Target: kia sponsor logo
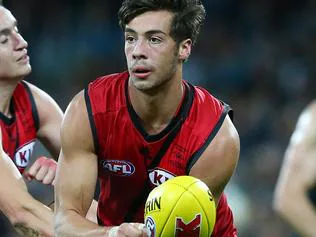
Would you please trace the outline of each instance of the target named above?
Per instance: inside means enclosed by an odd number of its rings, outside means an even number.
[[[150,170],[149,173],[149,178],[152,184],[155,184],[153,185],[158,186],[170,179],[175,177],[175,175],[163,169],[157,168],[158,169]]]
[[[16,151],[14,159],[15,159],[15,164],[19,167],[25,168],[28,165],[32,155],[33,149],[35,144],[35,140],[32,141],[28,143],[23,145]]]
[[[108,172],[112,173],[116,175],[123,176],[128,176],[132,175],[135,171],[135,166],[131,163],[127,161],[121,160],[101,160],[100,162],[104,170]]]

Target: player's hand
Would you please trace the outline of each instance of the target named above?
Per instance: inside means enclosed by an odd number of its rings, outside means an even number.
[[[42,156],[38,158],[35,161],[28,171],[25,171],[23,175],[24,175],[26,179],[30,181],[34,179],[44,184],[50,185],[48,184],[54,185],[55,175],[56,175],[57,163],[55,160]]]
[[[108,237],[149,237],[150,235],[150,234],[144,224],[138,223],[124,223],[119,226],[114,227],[109,230],[109,232]]]

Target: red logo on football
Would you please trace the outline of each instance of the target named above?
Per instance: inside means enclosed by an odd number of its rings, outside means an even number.
[[[200,235],[201,216],[201,214],[197,214],[193,220],[188,223],[184,223],[183,219],[179,217],[176,220],[176,230],[175,236],[178,237],[199,237]]]

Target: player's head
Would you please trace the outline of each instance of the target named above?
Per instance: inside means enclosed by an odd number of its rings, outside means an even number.
[[[27,43],[18,31],[17,22],[15,18],[9,10],[2,6],[0,6],[0,80],[4,80],[14,78],[22,78],[30,73],[31,69],[27,52]]]
[[[120,24],[125,33],[125,52],[131,80],[135,87],[142,90],[148,90],[156,88],[168,82],[173,78],[181,78],[182,74],[182,64],[190,55],[192,46],[195,42],[201,26],[205,18],[205,11],[203,6],[200,1],[196,0],[124,0],[118,14]]]
[[[123,30],[125,30],[126,25],[132,20],[136,17],[146,12],[152,11],[156,11],[165,10],[173,14],[173,18],[171,19],[170,30],[170,34],[173,38],[178,44],[182,41],[186,39],[191,39],[193,46],[196,41],[201,27],[205,19],[205,10],[203,5],[200,0],[124,0],[121,7],[119,11],[119,23]]]

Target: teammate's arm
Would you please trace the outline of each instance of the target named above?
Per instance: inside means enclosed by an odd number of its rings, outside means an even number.
[[[312,188],[316,188],[316,126],[315,122],[316,116],[316,100],[306,108],[299,117],[296,127],[291,137],[290,142],[285,153],[284,159],[275,190],[274,201],[274,210],[295,229],[301,236],[308,237],[314,237],[316,232],[316,209],[313,205],[308,197],[308,191]]]
[[[40,236],[53,236],[53,212],[47,207],[33,198],[29,193],[21,175],[12,161],[3,150],[2,146],[1,129],[0,130],[0,209],[9,220],[17,232],[23,236],[27,237]]]
[[[239,136],[232,122],[227,115],[220,129],[212,141],[197,162],[193,166],[189,174],[200,179],[206,183],[214,196],[216,204],[217,205],[219,201],[221,195],[226,185],[230,179],[234,171],[237,164],[239,158],[240,148]]]
[[[56,161],[58,158],[61,146],[60,137],[60,131],[63,113],[58,105],[51,96],[50,96],[45,92],[37,87],[31,84],[26,82],[30,88],[35,101],[38,113],[39,119],[39,129],[37,135],[39,139],[53,156]],[[30,179],[35,178],[45,184],[52,184],[55,178],[55,173],[57,168],[57,164],[54,160],[41,156],[43,157],[39,157],[25,174],[26,177]],[[97,203],[94,199],[87,214],[86,218],[97,223],[96,215]]]
[[[39,129],[37,133],[37,137],[41,142],[48,150],[55,160],[58,158],[60,150],[60,129],[63,116],[63,112],[53,98],[45,92],[37,87],[29,83],[27,83],[33,95],[38,113],[39,119]]]
[[[61,142],[62,146],[59,160],[55,188],[55,206],[56,210],[55,221],[55,235],[65,237],[76,237],[81,236],[90,237],[117,237],[121,236],[130,237],[140,237],[145,236],[145,232],[137,228],[141,225],[133,225],[125,223],[118,227],[102,227],[85,219],[86,214],[93,198],[97,177],[97,157],[95,153],[92,135],[84,98],[83,92],[81,92],[71,102],[66,111],[61,130]]]
[[[22,174],[29,180],[35,179],[40,182],[44,184],[53,184],[57,167],[57,163],[56,161],[58,157],[60,149],[60,129],[63,113],[57,104],[47,93],[35,86],[30,83],[25,82],[29,87],[34,99],[38,117],[39,127],[37,133],[37,137],[50,153],[54,159],[48,158],[44,156],[41,156],[37,158],[29,169]]]

